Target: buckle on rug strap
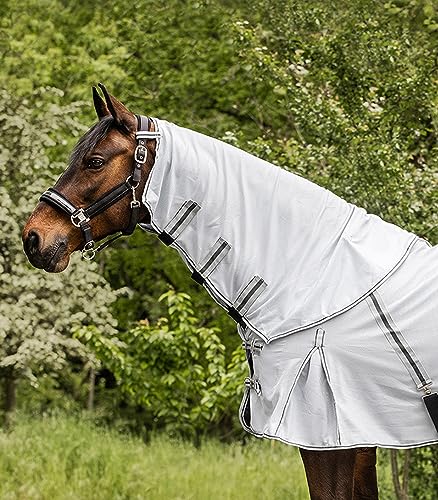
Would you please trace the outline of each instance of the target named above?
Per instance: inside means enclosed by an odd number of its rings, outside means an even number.
[[[264,344],[260,341],[257,339],[253,339],[250,341],[246,340],[242,342],[242,346],[245,350],[250,351],[253,356],[255,354],[260,355],[262,350],[263,350]]]
[[[255,391],[258,396],[260,396],[262,392],[261,387],[261,386],[258,380],[253,378],[247,377],[244,382],[245,386],[249,389],[251,389]]]
[[[425,396],[432,394],[431,387],[433,384],[432,380],[427,380],[426,383],[420,386],[417,386],[418,390],[420,390],[424,391]]]

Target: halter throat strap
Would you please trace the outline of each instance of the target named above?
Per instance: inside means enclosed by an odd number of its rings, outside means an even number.
[[[132,174],[122,183],[113,188],[87,207],[77,207],[67,199],[64,195],[51,187],[41,195],[40,199],[60,211],[68,215],[73,225],[81,229],[84,240],[84,246],[81,252],[84,259],[89,260],[93,259],[96,253],[104,248],[121,236],[132,234],[138,222],[141,204],[136,197],[136,191],[141,179],[143,165],[147,160],[148,153],[147,140],[154,140],[160,137],[160,132],[150,131],[150,118],[140,115],[136,115],[138,125],[136,134],[137,144],[134,153],[134,164]],[[130,203],[130,219],[128,225],[119,234],[110,237],[96,248],[92,233],[90,221],[132,192],[132,199]]]

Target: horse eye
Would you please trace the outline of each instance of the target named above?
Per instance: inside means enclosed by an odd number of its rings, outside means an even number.
[[[100,158],[99,158],[92,158],[87,161],[87,167],[91,169],[98,169],[103,166],[104,160]]]

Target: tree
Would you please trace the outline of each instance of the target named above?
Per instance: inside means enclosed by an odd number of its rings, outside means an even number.
[[[254,113],[264,117],[262,133],[256,141],[236,138],[240,144],[269,160],[319,183],[347,199],[405,228],[436,242],[438,236],[436,207],[438,196],[436,188],[437,156],[437,63],[433,42],[428,32],[418,33],[418,43],[413,44],[411,29],[407,20],[393,17],[383,5],[370,1],[353,2],[347,9],[342,1],[329,6],[318,1],[307,3],[282,1],[273,9],[271,4],[262,0],[256,3],[260,19],[236,23],[236,38],[251,81],[254,87]]]
[[[51,183],[59,168],[59,163],[52,161],[48,149],[59,154],[59,145],[50,134],[59,133],[68,126],[74,134],[82,129],[72,116],[78,106],[60,106],[57,101],[63,94],[54,89],[45,88],[33,93],[33,105],[39,109],[37,116],[26,101],[17,101],[4,89],[0,94],[0,122],[2,130],[0,149],[0,222],[2,229],[0,233],[0,376],[4,383],[4,406],[7,416],[13,412],[16,401],[16,384],[18,379],[25,378],[35,385],[42,373],[58,373],[66,367],[69,358],[76,357],[85,360],[94,360],[93,355],[79,342],[71,337],[71,331],[82,325],[92,324],[102,332],[114,333],[116,323],[109,310],[109,306],[115,299],[115,294],[98,272],[95,264],[89,265],[74,258],[69,271],[58,276],[49,275],[28,265],[21,247],[21,230],[28,216],[44,187]]]
[[[199,443],[200,436],[216,428],[216,434],[223,435],[233,429],[233,418],[241,393],[242,381],[247,370],[243,348],[239,346],[228,361],[225,355],[225,347],[218,336],[217,329],[200,326],[200,320],[195,314],[190,296],[184,293],[177,293],[171,289],[159,298],[167,305],[167,314],[152,324],[145,320],[140,321],[131,329],[110,338],[94,327],[86,327],[78,330],[76,336],[92,348],[101,361],[116,375],[122,396],[133,406],[137,405],[142,408],[140,421],[149,429],[165,428],[169,433],[189,437]]]

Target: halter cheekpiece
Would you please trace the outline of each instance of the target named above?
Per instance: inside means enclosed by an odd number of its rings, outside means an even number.
[[[82,257],[87,260],[92,260],[97,252],[103,249],[120,236],[132,234],[138,222],[141,203],[136,196],[136,191],[141,179],[142,168],[147,159],[148,152],[146,140],[154,140],[160,138],[160,133],[156,131],[150,131],[150,118],[140,115],[136,115],[138,125],[136,135],[137,145],[134,152],[134,167],[131,175],[122,183],[113,188],[87,207],[77,207],[62,194],[51,187],[41,195],[40,200],[45,202],[68,215],[73,225],[81,229],[84,240],[84,246],[81,251]],[[119,201],[132,192],[132,199],[130,203],[130,219],[126,228],[116,235],[111,237],[96,247],[90,223],[92,219]]]

